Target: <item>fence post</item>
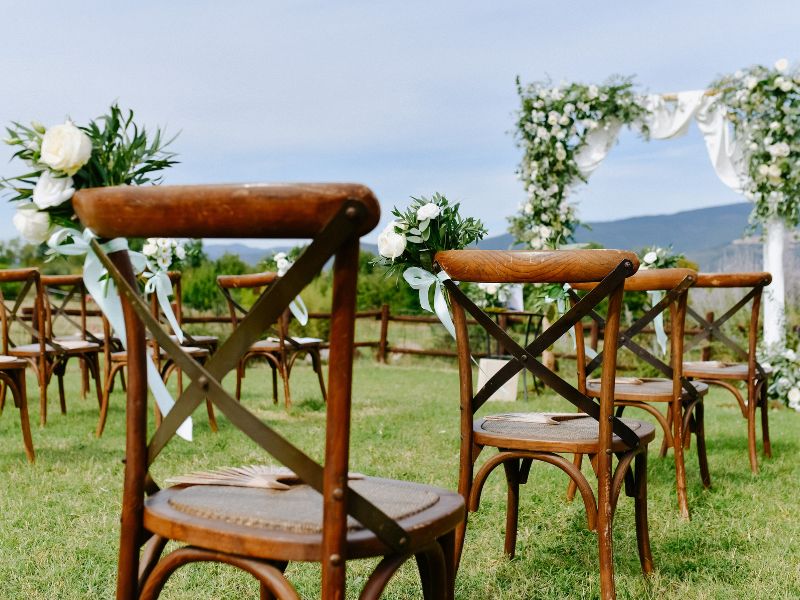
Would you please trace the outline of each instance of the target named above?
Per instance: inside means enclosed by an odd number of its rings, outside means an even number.
[[[713,337],[713,332],[709,330],[708,335],[708,344],[702,348],[701,355],[701,361],[709,361],[711,358],[711,344]],[[713,310],[706,313],[706,321],[713,324],[714,318],[714,314]]]
[[[381,318],[380,336],[378,352],[378,356],[377,358],[380,363],[386,363],[388,327],[390,313],[389,304],[384,303],[381,308],[381,313],[380,320]]]

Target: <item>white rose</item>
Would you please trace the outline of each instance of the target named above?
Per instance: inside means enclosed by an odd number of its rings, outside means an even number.
[[[788,398],[791,403],[796,404],[800,403],[800,388],[794,387],[789,390],[788,394]]]
[[[793,88],[793,84],[791,80],[784,80],[779,84],[779,88],[784,92],[790,92]]]
[[[781,179],[781,171],[780,167],[776,164],[769,165],[767,174],[770,181],[774,183],[778,183]]]
[[[416,216],[419,221],[423,221],[429,219],[436,218],[440,213],[440,208],[434,203],[429,203],[420,207],[417,211]]]
[[[782,58],[778,60],[777,60],[774,65],[775,69],[780,72],[783,72],[787,70],[789,66],[789,62],[787,58]]]
[[[790,153],[790,147],[788,143],[784,142],[780,142],[773,144],[767,148],[768,152],[774,157],[787,157]]]
[[[542,239],[546,241],[551,235],[553,230],[549,227],[545,225],[540,225],[539,228],[539,235]]]
[[[13,218],[13,223],[23,237],[27,240],[34,243],[39,244],[43,243],[48,237],[50,226],[50,220],[48,214],[44,212],[40,212],[34,209],[30,203],[26,208],[18,208]]]
[[[556,159],[559,161],[563,161],[566,159],[567,155],[566,151],[563,145],[559,143],[556,148],[555,155]]]
[[[794,350],[788,349],[783,353],[784,358],[791,361],[795,361],[796,359],[796,354]]]
[[[525,214],[531,214],[533,211],[533,204],[531,203],[527,203],[523,205],[523,210]]]
[[[550,134],[548,130],[544,127],[541,126],[537,128],[536,132],[536,136],[541,139],[545,141],[549,139],[550,138]]]
[[[570,114],[574,112],[575,110],[575,105],[571,103],[568,103],[564,105],[564,113],[566,114]]]
[[[497,294],[500,288],[500,284],[494,283],[478,283],[478,287],[483,290],[486,294],[493,295]]]
[[[558,123],[560,116],[556,111],[550,111],[548,114],[547,120],[548,124],[552,125],[556,125]]]
[[[587,95],[589,99],[594,99],[598,97],[599,91],[598,87],[595,85],[590,85],[589,87],[588,85]]]
[[[649,264],[654,264],[658,257],[656,252],[654,251],[650,251],[644,255],[643,259],[642,259],[644,263]]]
[[[87,163],[91,155],[92,148],[91,139],[71,122],[67,121],[63,124],[54,126],[47,129],[42,139],[41,152],[41,161],[55,170],[63,172],[71,176]]]
[[[777,385],[782,388],[786,388],[790,386],[791,382],[788,377],[783,376],[785,377],[780,377],[777,382]]]
[[[284,252],[278,252],[273,257],[276,262],[278,261],[287,259],[287,254]]]
[[[284,256],[280,258],[276,259],[277,274],[281,277],[288,271],[292,264],[285,256],[285,253]]]
[[[172,258],[170,254],[162,253],[156,257],[156,262],[159,268],[164,271],[168,270],[172,262]]]
[[[565,126],[569,124],[570,122],[570,118],[566,115],[562,115],[559,119],[559,123],[561,126]]]
[[[158,247],[155,238],[148,238],[142,249],[142,253],[146,256],[155,256],[158,251]]]
[[[182,245],[177,245],[175,248],[175,253],[178,259],[180,260],[184,260],[186,256],[186,252],[184,246]]]
[[[750,76],[745,79],[745,86],[749,89],[751,90],[756,87],[758,81],[754,76]]]
[[[49,171],[44,171],[40,176],[34,188],[32,198],[37,207],[41,209],[57,206],[69,200],[73,195],[75,191],[71,177],[56,177]]]
[[[381,256],[394,260],[402,255],[406,247],[407,242],[405,235],[401,234],[395,232],[395,227],[394,223],[390,223],[378,236],[378,251]]]

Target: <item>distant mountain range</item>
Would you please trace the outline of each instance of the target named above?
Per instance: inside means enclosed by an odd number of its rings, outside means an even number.
[[[682,252],[691,260],[698,263],[701,268],[708,270],[719,268],[723,259],[737,253],[745,234],[752,205],[747,202],[686,211],[671,214],[628,218],[619,220],[589,223],[578,231],[576,236],[577,242],[595,242],[610,248],[639,249],[649,245],[672,246],[675,251]],[[214,260],[226,252],[237,253],[246,263],[254,265],[265,257],[287,248],[261,249],[239,244],[205,245],[205,252]],[[505,234],[484,239],[478,246],[484,249],[509,249],[513,243],[511,234]],[[377,254],[377,245],[362,242],[362,249]],[[749,254],[759,251],[756,245]]]

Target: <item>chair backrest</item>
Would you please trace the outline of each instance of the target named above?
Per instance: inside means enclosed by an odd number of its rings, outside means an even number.
[[[659,296],[654,297],[653,305],[639,318],[624,331],[618,332],[618,344],[628,349],[641,360],[656,368],[666,377],[673,380],[675,394],[679,398],[681,386],[688,390],[691,395],[696,393],[693,386],[683,379],[683,335],[685,323],[688,289],[698,280],[696,271],[684,268],[641,270],[626,280],[624,288],[626,292],[660,292]],[[668,311],[670,319],[670,360],[669,364],[636,341],[634,337],[641,333],[661,315]],[[578,328],[576,339],[579,381],[584,386],[587,377],[602,364],[603,350],[587,362],[585,343],[581,324]],[[595,285],[582,282],[575,282],[570,286],[575,290],[590,290]],[[603,326],[603,318],[594,310],[589,316]],[[604,331],[604,347],[612,332]],[[572,291],[573,302],[578,301],[578,296]]]
[[[707,319],[691,306],[687,307],[687,312],[702,330],[685,342],[685,348],[688,352],[706,340],[717,340],[721,342],[733,352],[737,359],[747,363],[750,379],[758,372],[760,377],[766,377],[763,369],[756,359],[759,330],[760,307],[764,288],[772,282],[772,275],[767,272],[741,272],[737,273],[699,273],[694,288],[715,289],[740,289],[744,291],[744,295],[719,317]],[[751,305],[748,332],[748,346],[746,350],[722,330],[722,326],[747,305],[749,301]]]
[[[147,471],[179,426],[207,396],[240,430],[323,495],[322,589],[344,591],[345,566],[345,544],[348,514],[372,531],[389,547],[400,553],[408,543],[408,534],[392,519],[348,486],[348,465],[355,301],[360,236],[375,228],[380,216],[379,204],[368,187],[352,184],[300,184],[296,185],[247,185],[119,187],[79,190],[72,201],[82,223],[104,238],[123,237],[312,238],[311,244],[288,272],[265,291],[238,327],[203,366],[187,356],[158,323],[139,294],[127,252],[104,253],[98,242],[91,243],[123,296],[128,358],[126,459],[118,579],[118,598],[131,598],[135,594],[140,550],[143,540],[142,506],[145,492],[158,488]],[[322,467],[233,399],[220,384],[222,377],[236,367],[242,355],[267,327],[277,321],[290,302],[334,256],[325,463]],[[145,325],[191,382],[148,442],[146,424]]]
[[[100,341],[87,330],[87,293],[82,275],[76,274],[68,274],[66,275],[41,275],[41,282],[43,293],[45,315],[48,337],[56,337],[55,329],[60,325],[71,328],[74,334],[79,335],[82,340]],[[71,306],[74,301],[78,301],[78,308]]]
[[[632,447],[639,445],[638,437],[623,423],[613,416],[614,373],[616,369],[616,344],[624,281],[638,269],[636,254],[613,250],[518,251],[460,250],[436,253],[435,261],[453,279],[444,281],[451,298],[459,360],[461,411],[462,471],[469,462],[463,458],[471,452],[473,429],[473,415],[490,396],[509,379],[525,367],[554,391],[598,421],[602,453],[611,446],[612,432],[617,434]],[[453,280],[468,282],[521,283],[558,283],[603,280],[592,291],[524,349],[520,346],[460,290]],[[614,334],[608,343],[603,361],[603,373],[606,377],[599,404],[543,365],[536,357],[562,337],[605,298],[609,298],[609,314],[605,327]],[[477,392],[473,392],[471,356],[466,311],[490,334],[496,338],[513,358]],[[465,471],[460,478],[460,487],[471,476]]]
[[[40,272],[34,268],[11,269],[0,270],[0,310],[2,314],[2,338],[3,354],[7,353],[9,348],[17,345],[11,337],[11,327],[16,325],[30,335],[32,340],[40,345],[40,354],[44,355],[48,327],[46,325],[47,318],[45,314]],[[16,284],[13,294],[9,294],[13,299],[6,299],[6,295],[2,293],[2,287],[8,284]],[[27,315],[23,304],[28,296],[32,297],[32,305]]]

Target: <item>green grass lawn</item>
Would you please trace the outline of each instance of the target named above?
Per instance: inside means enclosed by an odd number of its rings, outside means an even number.
[[[632,502],[622,496],[615,523],[615,558],[617,589],[620,598],[800,598],[800,524],[798,517],[800,415],[784,409],[770,412],[774,458],[762,461],[761,475],[751,476],[747,458],[745,424],[732,398],[713,391],[707,402],[707,433],[713,488],[705,492],[700,484],[694,448],[687,455],[691,522],[680,519],[675,496],[672,457],[657,459],[658,437],[652,448],[649,472],[650,529],[656,572],[646,580],[641,574],[636,551]],[[51,418],[46,428],[38,429],[38,400],[32,380],[29,385],[37,462],[33,467],[25,462],[16,408],[9,401],[0,420],[0,599],[112,598],[114,593],[124,437],[123,393],[115,392],[104,438],[94,439],[97,406],[93,398],[79,399],[74,366],[68,384],[69,414],[58,415],[56,386],[51,387]],[[458,599],[594,598],[599,594],[595,535],[586,530],[582,502],[565,502],[566,476],[555,468],[536,462],[522,494],[517,558],[509,560],[502,555],[505,493],[502,468],[489,479],[479,514],[472,515],[456,590]],[[455,489],[457,477],[458,447],[457,372],[446,363],[430,361],[408,366],[382,366],[365,359],[356,364],[350,468],[363,473],[413,480]],[[319,460],[323,444],[324,408],[310,367],[298,366],[291,380],[296,404],[288,414],[259,389],[268,389],[265,369],[250,369],[244,383],[243,403]],[[194,444],[174,440],[153,467],[156,480],[195,469],[274,462],[220,416],[220,433],[210,433],[203,409],[196,412]],[[180,569],[165,589],[162,598],[257,598],[255,580],[228,567],[200,565]],[[315,565],[292,564],[286,573],[304,598],[318,597],[319,571]],[[384,597],[398,599],[421,597],[415,567],[408,563],[395,578]],[[487,410],[572,410],[569,404],[548,397],[510,404],[492,403]],[[348,562],[349,597],[356,597],[375,562]]]

